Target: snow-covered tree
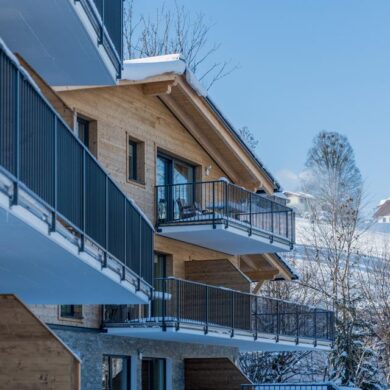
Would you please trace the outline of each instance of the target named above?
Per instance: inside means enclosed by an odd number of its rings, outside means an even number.
[[[330,362],[329,379],[344,385],[356,385],[366,389],[379,388],[380,384],[378,379],[375,353],[367,345],[369,334],[369,327],[361,311],[364,298],[362,290],[359,285],[358,271],[361,258],[358,253],[360,234],[359,225],[361,221],[363,183],[361,174],[356,165],[353,150],[346,137],[335,132],[321,131],[314,140],[306,161],[307,173],[303,185],[304,191],[314,196],[310,202],[311,222],[305,234],[308,245],[305,256],[310,260],[307,264],[312,267],[316,277],[309,281],[309,286],[319,293],[326,304],[336,312],[336,335],[333,350],[330,354]]]

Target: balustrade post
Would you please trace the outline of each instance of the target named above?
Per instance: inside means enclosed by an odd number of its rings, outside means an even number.
[[[213,221],[213,229],[217,228],[216,227],[215,218],[215,181],[213,181],[212,184],[212,205]]]
[[[222,181],[224,188],[225,208],[225,228],[228,228],[229,222],[229,212],[228,208],[229,204],[228,193],[228,185],[224,180],[223,183]]]
[[[271,244],[273,242],[274,226],[274,205],[272,201],[271,203],[271,233],[270,240]]]
[[[280,334],[280,313],[279,302],[277,299],[276,304],[277,314],[276,318],[277,322],[276,327],[276,342],[279,342]]]
[[[180,293],[180,284],[179,279],[176,279],[176,330],[179,330],[180,326],[180,304],[181,300]]]
[[[54,173],[53,177],[54,189],[54,210],[52,213],[52,218],[51,225],[49,231],[50,232],[55,232],[56,230],[57,215],[58,199],[58,171],[57,173],[58,167],[58,153],[57,149],[58,137],[58,119],[56,115],[54,117]]]
[[[82,150],[82,230],[80,238],[80,245],[79,252],[83,252],[85,249],[85,238],[86,216],[86,151],[84,147]]]
[[[165,279],[160,279],[162,283],[162,330],[165,331],[166,331],[166,298],[166,286],[167,280]]]
[[[21,114],[20,105],[21,105],[20,98],[20,88],[21,84],[20,79],[20,72],[21,71],[17,70],[16,75],[16,116],[16,131],[15,152],[15,156],[16,170],[15,174],[16,178],[16,182],[14,182],[13,189],[13,193],[12,198],[10,202],[10,206],[19,204],[18,203],[19,182],[20,178],[20,162],[21,158],[20,151],[20,142],[21,144],[20,135],[20,112]]]
[[[317,344],[317,310],[315,307],[314,310],[313,317],[314,321],[314,325],[313,323],[314,331],[314,345],[316,348]]]
[[[205,322],[204,333],[206,334],[208,333],[209,319],[209,288],[206,284],[205,289],[206,296],[205,315]]]
[[[233,291],[231,291],[231,305],[232,303],[231,312],[231,337],[234,337],[234,331],[235,323],[234,319],[235,315],[235,292]]]
[[[296,320],[296,344],[299,344],[300,329],[299,328],[299,307],[300,306],[296,305],[296,314],[295,312]]]
[[[258,301],[259,297],[257,296],[254,297],[255,301],[255,322],[254,320],[255,325],[254,340],[257,340],[258,336]]]
[[[127,264],[127,200],[125,196],[124,198],[124,212],[123,216],[124,220],[124,264]],[[138,280],[138,277],[137,278]]]
[[[286,222],[286,238],[290,237],[289,236],[289,225],[288,220],[289,220],[288,216],[289,218],[289,211],[287,211],[285,212]]]
[[[252,217],[252,193],[249,193],[249,222],[250,226],[249,231],[249,236],[253,235],[252,234],[252,222],[253,224]]]

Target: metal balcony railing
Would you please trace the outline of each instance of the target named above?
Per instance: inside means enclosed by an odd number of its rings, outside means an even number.
[[[211,328],[225,329],[233,337],[236,332],[245,332],[256,339],[262,335],[272,335],[277,341],[284,336],[292,338],[298,343],[302,339],[308,339],[315,345],[320,341],[331,342],[334,338],[334,312],[286,301],[264,297],[238,291],[170,277],[155,280],[155,296],[150,305],[136,306],[132,305],[110,306],[105,307],[105,322],[108,326],[114,324],[121,326],[160,325],[164,328],[171,326],[179,327],[186,324],[198,325],[207,334]]]
[[[241,390],[337,390],[339,389],[335,384],[328,382],[323,383],[274,383],[252,384],[245,384],[241,385]]]
[[[247,230],[249,235],[256,233],[266,234],[272,240],[277,236],[293,244],[295,240],[295,218],[293,210],[281,204],[226,181],[219,181],[199,182],[156,186],[156,216],[157,226],[167,225],[208,224],[224,223],[226,227],[230,225],[237,226]]]
[[[50,230],[54,232],[59,224],[76,237],[80,250],[84,250],[87,243],[92,245],[102,253],[102,267],[107,266],[107,262],[115,261],[124,279],[130,274],[136,278],[138,286],[142,278],[150,286],[152,282],[153,250],[153,228],[136,206],[119,188],[100,165],[95,158],[62,119],[41,93],[39,89],[8,50],[0,44],[0,173],[9,179],[13,186],[9,193],[11,205],[19,204],[19,192],[27,193],[38,204],[48,210]]]
[[[74,0],[80,2],[92,25],[98,37],[98,44],[103,45],[115,68],[117,73],[117,77],[120,79],[121,75],[123,56],[123,0]]]

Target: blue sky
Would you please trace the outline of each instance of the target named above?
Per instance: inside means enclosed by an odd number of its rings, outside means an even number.
[[[210,91],[211,97],[236,127],[248,126],[260,140],[257,153],[286,189],[292,189],[296,186],[297,178],[304,165],[306,154],[314,136],[321,130],[339,131],[348,137],[355,151],[357,161],[366,183],[367,198],[372,208],[379,199],[390,197],[390,0],[252,0],[230,1],[182,0],[178,2],[194,12],[201,11],[214,23],[210,39],[222,43],[218,55],[223,59],[230,59],[241,66],[234,73],[217,83]],[[161,5],[160,1],[137,1],[136,10],[147,11]]]

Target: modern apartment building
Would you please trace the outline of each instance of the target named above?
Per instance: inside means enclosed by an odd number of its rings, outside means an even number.
[[[272,196],[281,188],[272,175],[248,148],[178,55],[142,59],[122,62],[122,0],[80,0],[42,1],[42,8],[34,8],[28,0],[0,0],[0,35],[4,40],[0,47],[0,246],[0,293],[17,295],[47,325],[78,360],[72,367],[81,367],[81,389],[236,389],[248,381],[234,364],[240,351],[329,350],[334,334],[333,312],[260,296],[258,292],[264,280],[290,280],[298,277],[290,266],[277,254],[291,250],[294,244],[294,212]],[[73,381],[71,387],[41,387],[46,388],[77,388]],[[71,30],[74,40],[63,36]],[[19,318],[20,342],[23,321]]]

